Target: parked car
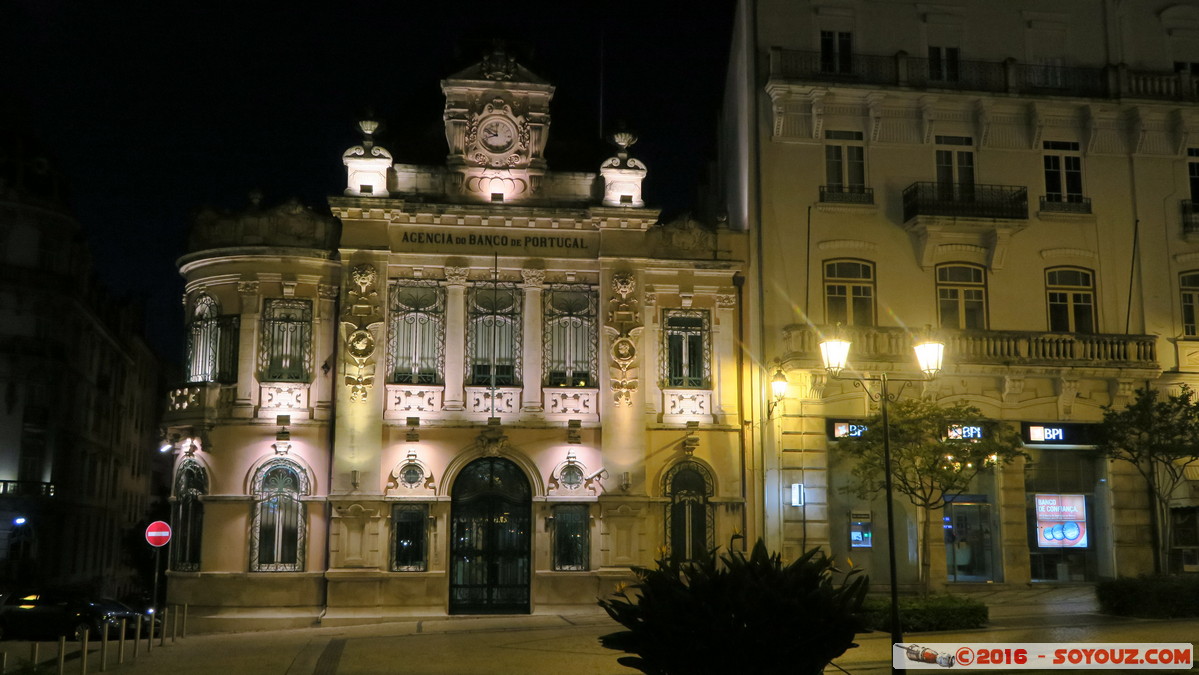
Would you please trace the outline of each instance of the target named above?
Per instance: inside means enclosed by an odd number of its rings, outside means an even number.
[[[136,619],[138,612],[115,600],[59,591],[16,591],[5,596],[0,606],[0,639],[52,640],[64,636],[69,640],[80,640],[86,630],[94,641],[100,639],[104,626],[108,625],[110,638],[117,636],[122,618],[126,618],[126,633],[131,636],[136,629]],[[143,618],[143,635],[147,632],[151,621]]]

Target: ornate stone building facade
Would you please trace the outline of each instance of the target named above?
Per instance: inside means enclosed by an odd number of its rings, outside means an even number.
[[[938,379],[905,392],[947,403],[966,401],[1021,428],[1030,459],[981,480],[947,508],[932,556],[935,583],[1025,583],[1031,581],[1086,581],[1153,568],[1144,482],[1127,466],[1096,455],[1089,431],[1107,406],[1122,407],[1137,387],[1172,388],[1199,383],[1199,352],[1194,311],[1199,258],[1194,200],[1199,199],[1199,149],[1190,131],[1196,123],[1199,5],[1193,2],[967,3],[944,4],[747,0],[739,6],[725,102],[724,174],[732,227],[752,233],[749,285],[755,289],[748,332],[763,365],[753,376],[757,420],[768,417],[767,384],[780,366],[790,385],[768,422],[756,427],[762,474],[763,527],[771,544],[790,555],[819,543],[886,579],[884,505],[847,496],[845,467],[828,448],[874,410],[863,391],[824,375],[817,344],[834,325],[841,324],[854,340],[850,366],[870,374],[915,375],[910,334],[929,324],[947,339],[946,367]],[[1175,569],[1199,571],[1197,474],[1173,502]],[[915,582],[919,514],[901,498],[896,534],[901,583]],[[1059,528],[1041,507],[1059,496],[1079,515]]]
[[[564,604],[587,604],[664,551],[686,558],[746,530],[744,453],[737,377],[741,270],[746,236],[684,220],[662,226],[641,195],[646,166],[630,155],[633,135],[617,136],[618,152],[595,173],[554,172],[544,160],[554,88],[501,51],[442,82],[448,159],[443,167],[402,164],[374,141],[375,122],[362,122],[363,142],[344,153],[347,181],[343,195],[330,198],[332,218],[292,205],[199,217],[180,269],[186,280],[191,382],[174,391],[167,416],[179,442],[173,503],[176,532],[169,586],[171,602],[187,602],[203,628],[347,623],[414,614],[545,611]]]
[[[21,132],[0,121],[0,585],[6,589],[46,584],[89,587],[112,596],[129,592],[137,586],[121,541],[147,516],[157,435],[160,365],[142,337],[141,312],[108,296],[91,274],[90,256],[79,224],[66,208],[62,179],[49,161]]]

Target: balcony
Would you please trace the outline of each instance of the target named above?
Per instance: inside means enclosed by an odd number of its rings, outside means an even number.
[[[947,363],[959,365],[1026,366],[1159,369],[1156,357],[1156,337],[1146,335],[1056,333],[1028,331],[945,331]],[[895,363],[912,361],[912,334],[900,328],[874,327],[850,329],[850,336],[854,343],[854,354],[859,366],[871,362]],[[784,329],[784,345],[790,357],[811,360],[815,368],[820,362],[819,348],[820,332],[808,325],[793,325]]]
[[[1199,100],[1199,79],[1188,72],[1154,71],[1133,71],[1122,65],[1109,65],[1101,67],[1079,67],[1020,63],[1012,58],[1002,61],[942,61],[939,68],[933,66],[928,59],[909,56],[903,51],[891,56],[856,54],[844,61],[823,58],[820,52],[773,48],[770,55],[770,79],[820,83],[834,82],[867,85],[1028,95],[1049,95],[1094,98],[1125,98],[1192,101]]]
[[[234,391],[234,386],[223,386],[217,383],[188,383],[175,387],[167,392],[167,404],[163,419],[165,424],[191,424],[218,415],[221,409],[226,408],[231,404]]]
[[[874,205],[874,193],[873,188],[861,186],[831,185],[820,185],[819,190],[819,202],[824,203],[835,203],[869,205]]]
[[[1074,195],[1041,196],[1039,206],[1040,212],[1047,213],[1092,214],[1091,198]]]
[[[921,216],[935,216],[957,218],[1010,219],[1028,220],[1028,207],[1027,188],[1023,186],[990,185],[959,183],[915,182],[903,191],[903,213],[905,223]]]

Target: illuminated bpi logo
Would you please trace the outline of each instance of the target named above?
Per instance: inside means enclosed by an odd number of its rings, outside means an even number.
[[[950,425],[947,430],[947,439],[954,440],[972,440],[970,441],[982,440],[984,436],[983,431],[983,427],[975,425]]]
[[[867,425],[847,422],[835,422],[833,425],[833,438],[861,437],[868,429]]]
[[[1065,442],[1065,430],[1060,427],[1050,427],[1046,426],[1030,425],[1028,428],[1029,440],[1032,442]]]
[[[1022,433],[1025,443],[1033,444],[1087,446],[1096,444],[1099,440],[1096,429],[1098,425],[1086,423],[1056,422],[1045,423],[1037,422],[1022,422]]]

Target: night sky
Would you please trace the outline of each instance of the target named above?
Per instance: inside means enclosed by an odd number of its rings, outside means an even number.
[[[646,202],[672,216],[690,208],[706,163],[714,159],[716,126],[731,28],[732,0],[698,3],[650,2],[323,2],[316,10],[281,2],[204,3],[38,0],[0,0],[0,93],[68,181],[71,208],[91,241],[97,275],[118,296],[145,303],[151,344],[167,359],[182,359],[181,282],[173,262],[183,253],[189,215],[199,207],[242,208],[250,191],[261,190],[267,206],[292,197],[326,211],[326,197],[345,188],[341,152],[360,141],[355,122],[369,112],[383,123],[377,139],[401,163],[442,164],[445,157],[440,80],[475,62],[500,38],[522,63],[557,86],[547,156],[550,169],[593,171],[614,150],[600,138],[623,124],[641,137],[631,153],[647,163]]]

